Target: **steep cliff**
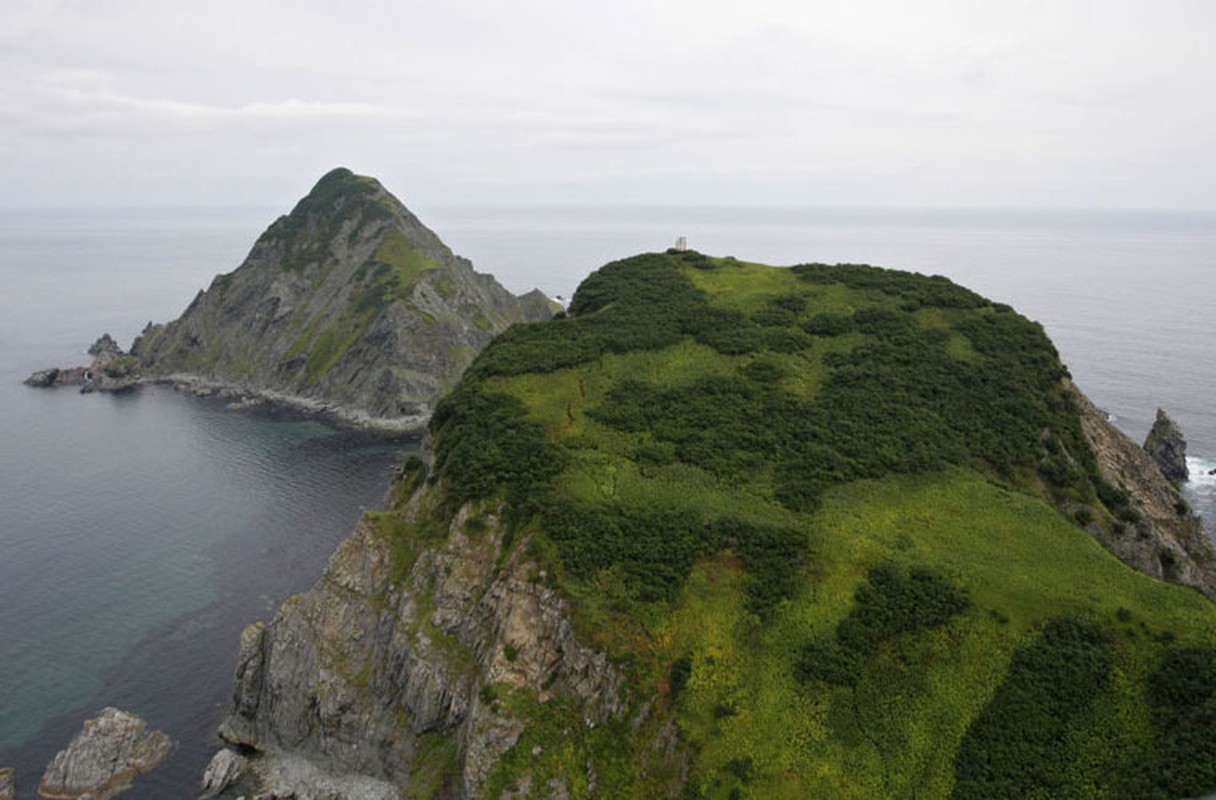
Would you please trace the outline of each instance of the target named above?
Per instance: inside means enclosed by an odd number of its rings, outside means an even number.
[[[227,740],[260,753],[253,766],[274,796],[314,797],[957,798],[1068,796],[1119,798],[1194,796],[1216,787],[1208,744],[1216,735],[1216,606],[1180,581],[1211,593],[1216,557],[1151,459],[1110,425],[1074,387],[1041,327],[946,280],[860,266],[801,265],[783,270],[688,252],[638,256],[607,265],[582,283],[566,318],[513,328],[484,351],[432,417],[433,462],[404,464],[387,511],[368,514],[311,591],[287,602],[272,622],[249,627],[242,639],[231,712],[220,730]]]
[[[1159,460],[1120,431],[1080,391],[1075,392],[1086,436],[1096,456],[1102,474],[1109,485],[1126,494],[1130,502],[1118,515],[1118,523],[1105,527],[1091,523],[1086,528],[1123,560],[1142,572],[1197,588],[1216,599],[1216,549],[1204,531],[1200,520],[1192,513],[1171,479],[1163,471]]]
[[[280,218],[258,239],[244,263],[233,272],[217,276],[207,290],[201,291],[179,319],[166,325],[149,325],[131,348],[145,377],[223,386],[332,409],[349,417],[405,426],[424,424],[439,396],[454,384],[476,354],[510,323],[549,318],[554,307],[539,291],[517,298],[455,254],[375,180],[338,168],[325,175],[288,215]]]
[[[254,624],[243,633],[236,671],[233,711],[219,730],[224,740],[269,754],[258,765],[269,786],[307,798],[320,780],[340,793],[358,796],[354,786],[367,777],[410,788],[410,797],[478,797],[496,760],[516,744],[524,725],[495,687],[533,694],[540,703],[558,699],[579,708],[576,724],[591,726],[622,714],[621,679],[605,656],[578,643],[569,620],[567,601],[544,582],[545,575],[527,554],[526,542],[511,543],[499,514],[481,505],[467,505],[452,515],[446,530],[436,529],[435,493],[418,472],[408,476],[409,498],[392,511],[367,516],[331,559],[322,579],[311,591],[286,602],[270,625]],[[302,757],[320,769],[302,781],[294,777],[291,757]]]

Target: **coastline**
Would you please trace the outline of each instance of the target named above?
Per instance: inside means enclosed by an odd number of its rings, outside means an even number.
[[[224,401],[230,411],[249,411],[260,409],[274,413],[286,413],[314,419],[340,429],[392,436],[424,434],[430,413],[389,418],[375,416],[362,409],[346,406],[309,397],[186,373],[171,373],[166,375],[140,376],[112,386],[103,385],[90,388],[90,384],[85,383],[81,393],[118,393],[136,390],[145,385],[168,386],[176,391],[202,398],[209,398]],[[78,384],[73,382],[30,387],[33,388],[62,388]]]

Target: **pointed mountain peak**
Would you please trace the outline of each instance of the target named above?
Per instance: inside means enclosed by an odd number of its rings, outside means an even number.
[[[340,212],[349,206],[366,202],[374,202],[391,196],[375,178],[357,175],[345,167],[338,167],[323,175],[306,196],[299,201],[289,216],[294,217],[315,213],[327,213]],[[392,197],[393,205],[400,205],[399,201]]]
[[[336,241],[379,240],[391,230],[396,230],[414,247],[441,261],[449,260],[453,255],[437,236],[430,230],[375,178],[357,174],[344,167],[337,167],[321,177],[307,195],[298,202],[289,214],[280,218],[265,234],[270,240],[283,242],[287,254],[286,265],[290,269],[323,256]]]

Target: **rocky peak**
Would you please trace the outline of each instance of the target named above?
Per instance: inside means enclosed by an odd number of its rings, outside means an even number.
[[[281,247],[287,257],[283,265],[290,270],[305,267],[312,260],[324,260],[326,256],[340,257],[342,253],[329,246],[339,234],[345,235],[348,244],[362,235],[374,237],[391,228],[398,230],[412,246],[433,258],[444,259],[453,257],[450,249],[375,178],[357,175],[345,168],[339,167],[323,176],[306,196],[299,201],[290,213],[276,221],[259,242]]]
[[[1190,477],[1186,461],[1186,442],[1179,427],[1166,413],[1163,409],[1158,408],[1155,421],[1145,440],[1144,449],[1151,456],[1167,479],[1176,485],[1186,482]]]
[[[265,398],[329,414],[345,421],[397,429],[421,428],[439,397],[452,387],[480,350],[513,323],[548,319],[557,308],[537,291],[518,298],[453,252],[377,180],[340,167],[324,175],[290,213],[279,218],[258,238],[245,261],[236,270],[216,276],[207,289],[199,292],[177,320],[163,325],[148,324],[125,355],[110,336],[104,336],[89,350],[96,360],[92,368],[40,370],[26,381],[31,386],[82,385],[85,390],[116,391],[143,381],[162,381],[203,393],[242,398],[244,406]]]
[[[203,394],[239,398],[242,408],[269,399],[358,424],[394,429],[421,428],[439,397],[454,385],[481,349],[513,323],[546,320],[559,308],[536,290],[519,298],[455,253],[376,180],[339,167],[324,175],[287,215],[280,217],[258,238],[244,262],[233,271],[216,276],[207,289],[199,292],[176,321],[146,327],[125,355],[110,336],[104,336],[88,351],[96,358],[93,367],[39,370],[25,382],[32,386],[81,385],[83,391],[119,391],[147,381],[167,382]]]
[[[121,348],[109,333],[104,333],[96,342],[88,348],[87,353],[95,358],[100,362],[107,362],[123,355]]]

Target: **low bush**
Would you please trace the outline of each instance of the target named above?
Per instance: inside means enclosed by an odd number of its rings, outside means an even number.
[[[956,799],[1050,797],[1079,782],[1073,771],[1086,715],[1099,696],[1109,688],[1113,665],[1112,639],[1096,624],[1072,618],[1057,618],[1048,623],[1040,635],[1015,653],[1007,673],[992,698],[968,728],[955,756],[955,787],[951,797]]]

